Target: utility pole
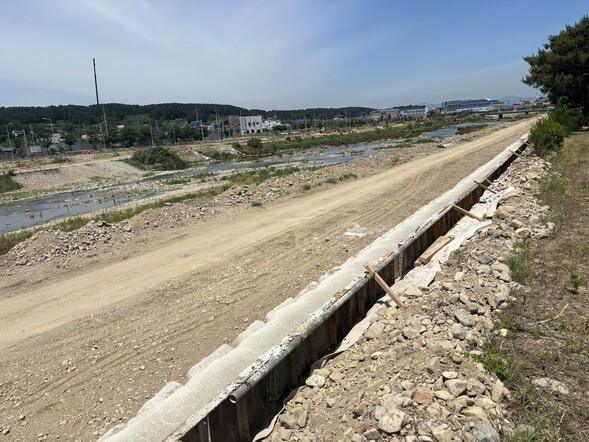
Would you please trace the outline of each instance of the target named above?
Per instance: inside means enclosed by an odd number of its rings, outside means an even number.
[[[204,133],[202,125],[202,123],[199,119],[198,114],[198,109],[195,105],[196,113],[196,118],[199,123],[199,124],[201,131],[201,141],[204,141]]]
[[[95,87],[97,106],[98,125],[99,127],[100,137],[102,141],[103,149],[105,149],[105,142],[102,129],[101,117],[101,113],[99,101],[99,96],[98,92],[97,79],[96,71],[95,58],[93,58],[93,67],[94,73]]]

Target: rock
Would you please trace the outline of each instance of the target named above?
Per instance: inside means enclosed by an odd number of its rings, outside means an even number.
[[[424,294],[423,293],[419,288],[415,287],[410,287],[406,289],[404,293],[407,298],[417,298],[422,296]]]
[[[515,429],[515,433],[520,436],[523,437],[523,440],[533,440],[533,437],[536,431],[534,426],[527,424],[518,424]]]
[[[445,381],[446,380],[454,379],[458,378],[458,373],[454,371],[446,371],[442,373],[442,376]]]
[[[460,309],[454,312],[454,318],[461,324],[467,327],[473,327],[476,323],[476,318],[472,315],[468,313],[464,310]]]
[[[413,339],[419,336],[420,334],[420,328],[418,327],[405,327],[402,331],[403,336],[408,339]]]
[[[365,438],[368,440],[379,440],[380,438],[380,432],[375,428],[370,428],[363,433],[364,438]]]
[[[428,405],[433,403],[434,394],[432,391],[428,390],[418,390],[420,389],[416,390],[414,394],[413,399],[416,403],[421,405],[426,404]]]
[[[502,220],[510,217],[514,210],[513,206],[504,205],[500,207],[499,207],[495,213],[496,217]]]
[[[312,374],[311,376],[306,379],[305,383],[307,386],[320,388],[324,386],[326,382],[326,378],[320,375],[316,374]]]
[[[531,236],[531,232],[529,228],[522,227],[522,228],[517,229],[515,232],[516,236],[521,239],[528,238]]]
[[[440,366],[440,361],[438,357],[432,357],[427,361],[426,366],[426,371],[431,374],[434,374],[439,370]]]
[[[505,389],[503,383],[499,380],[497,380],[493,385],[491,392],[491,397],[494,402],[499,403],[502,401]]]
[[[537,378],[532,380],[532,384],[540,388],[545,389],[551,392],[551,393],[567,395],[570,393],[569,388],[563,382],[553,379],[546,377],[542,378]]]
[[[467,390],[469,394],[469,396],[471,396],[470,392],[474,393],[471,395],[481,395],[485,394],[486,390],[486,389],[485,385],[476,379],[472,378],[468,380],[467,385]]]
[[[446,302],[449,304],[456,303],[460,298],[459,294],[456,293],[449,296]]]
[[[282,423],[285,428],[290,429],[298,429],[303,428],[307,425],[308,415],[308,411],[301,407],[297,407],[287,412],[281,416]]]
[[[447,389],[455,398],[463,394],[467,389],[467,382],[462,379],[449,379],[444,382]]]
[[[462,281],[464,279],[465,273],[461,271],[455,273],[454,280],[457,282]]]
[[[471,430],[472,435],[474,436],[477,442],[500,442],[501,440],[499,433],[493,428],[489,422],[483,421],[477,421]]]
[[[502,263],[498,262],[494,262],[491,266],[491,269],[498,274],[499,279],[506,282],[510,282],[511,280],[510,271],[508,266]]]
[[[485,253],[481,253],[478,258],[478,262],[481,264],[486,265],[490,264],[494,261],[492,257]]]
[[[366,412],[367,404],[363,401],[359,403],[353,408],[352,413],[354,416],[355,417],[359,417],[363,415]]]
[[[376,322],[372,324],[371,325],[365,333],[364,335],[367,340],[376,339],[380,337],[383,333],[385,328],[385,324],[381,322]]]
[[[541,217],[537,215],[534,214],[529,217],[529,222],[533,225],[539,225],[543,222],[541,222]]]
[[[382,431],[388,434],[398,433],[403,426],[405,419],[405,413],[397,409],[393,409],[388,411],[378,422],[378,428]]]
[[[453,284],[448,282],[443,282],[442,284],[442,288],[443,290],[452,292],[455,291],[455,288]]]
[[[467,330],[461,325],[457,323],[454,323],[451,328],[451,330],[452,336],[456,339],[464,340],[465,339]]]
[[[432,434],[434,438],[437,442],[451,442],[453,439],[453,432],[451,428],[446,424],[442,424],[437,426],[433,429]]]
[[[476,314],[477,313],[479,309],[479,305],[475,302],[467,302],[465,306],[466,310],[470,313],[472,314]]]
[[[516,230],[521,228],[523,227],[523,223],[519,220],[515,219],[513,219],[509,224],[510,227]]]
[[[455,398],[454,397],[452,394],[445,390],[439,390],[434,392],[434,396],[439,399],[445,401],[449,401]]]
[[[480,420],[483,421],[487,421],[488,417],[485,412],[481,407],[475,406],[471,406],[462,410],[461,412],[464,416],[475,417]]]

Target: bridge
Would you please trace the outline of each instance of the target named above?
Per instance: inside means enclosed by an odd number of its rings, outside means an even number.
[[[484,112],[480,112],[479,114],[485,116],[490,116],[497,115],[498,119],[502,119],[505,114],[520,114],[540,113],[549,111],[553,106],[543,106],[541,107],[533,107],[513,109],[500,110],[496,110]]]

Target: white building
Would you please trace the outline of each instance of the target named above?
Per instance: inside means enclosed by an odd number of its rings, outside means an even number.
[[[247,116],[243,117],[243,116],[239,118],[240,122],[240,129],[242,135],[253,134],[262,132],[264,128],[263,123],[262,116],[258,115],[259,116]]]
[[[266,131],[270,131],[276,126],[277,126],[281,125],[281,121],[276,119],[267,119],[269,120],[265,120],[263,124],[263,130]]]

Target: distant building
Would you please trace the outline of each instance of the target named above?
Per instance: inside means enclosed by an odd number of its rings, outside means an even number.
[[[243,117],[239,117],[240,123],[241,134],[244,135],[260,133],[263,131],[263,125],[262,116],[258,115],[259,116],[249,116]]]
[[[375,121],[386,120],[390,120],[398,117],[399,111],[399,109],[394,108],[390,108],[388,109],[384,109],[372,111],[370,114],[370,118]]]
[[[264,121],[263,124],[263,130],[266,131],[271,131],[275,126],[279,126],[281,125],[281,121],[279,120],[270,118],[270,119]]]
[[[400,109],[399,112],[398,117],[404,117],[420,119],[426,118],[427,114],[427,110],[426,106],[409,106]]]
[[[476,112],[485,112],[494,110],[499,105],[504,105],[506,104],[497,100],[485,99],[473,99],[471,100],[455,100],[443,102],[441,108],[442,113]]]

